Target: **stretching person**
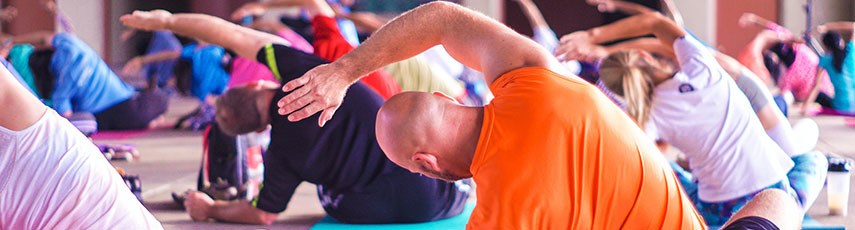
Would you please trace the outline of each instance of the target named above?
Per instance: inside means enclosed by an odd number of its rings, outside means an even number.
[[[662,68],[662,64],[643,51],[631,51],[612,54],[604,60],[600,70],[601,78],[611,90],[625,98],[629,115],[641,126],[654,123],[661,138],[686,153],[697,184],[684,184],[684,188],[698,187],[697,197],[691,194],[696,206],[709,224],[719,226],[756,194],[766,188],[779,188],[791,192],[799,201],[803,211],[809,208],[823,185],[827,163],[821,154],[814,152],[792,156],[799,159],[797,167],[784,151],[767,135],[763,135],[763,126],[752,112],[751,104],[744,94],[718,63],[710,51],[672,22],[658,14],[650,13],[626,19],[609,25],[570,35],[571,43],[585,45],[598,44],[623,38],[652,33],[664,44],[672,45],[680,65],[679,71]],[[704,120],[690,119],[694,117],[708,117]],[[699,133],[710,134],[698,136]]]
[[[28,66],[32,73],[41,98],[50,99],[51,107],[65,117],[78,112],[90,113],[95,115],[99,130],[117,130],[140,129],[156,127],[162,122],[162,114],[166,111],[167,99],[165,95],[158,91],[149,91],[137,92],[119,78],[99,56],[85,43],[72,35],[64,33],[38,32],[30,34],[17,36],[12,40],[16,43],[29,43],[39,47],[49,47],[33,52],[29,57]]]
[[[442,96],[416,92],[402,93],[391,98],[379,112],[376,130],[378,141],[392,161],[411,171],[446,180],[473,177],[478,186],[478,201],[469,221],[468,228],[500,228],[591,229],[616,228],[622,226],[646,226],[652,228],[704,228],[703,223],[680,188],[675,176],[655,147],[631,121],[593,86],[569,74],[551,54],[534,42],[485,16],[452,3],[436,2],[423,5],[391,21],[359,47],[331,64],[319,66],[284,86],[287,91],[302,86],[281,99],[279,114],[288,114],[291,121],[301,120],[326,108],[320,116],[311,116],[310,121],[318,121],[318,125],[331,125],[334,120],[348,114],[332,113],[347,107],[347,99],[355,95],[346,89],[361,76],[390,63],[408,58],[441,43],[455,58],[466,65],[483,72],[497,97],[486,107],[463,107]],[[582,106],[574,109],[567,107],[564,98],[569,96]]]
[[[113,168],[104,158],[98,148],[65,119],[58,115],[56,111],[48,108],[16,81],[5,68],[0,67],[0,103],[4,108],[0,113],[0,175],[0,197],[3,201],[0,205],[0,229],[162,229],[159,223],[134,196]]]
[[[277,88],[266,88],[260,84],[255,88],[237,87],[229,90],[217,100],[217,122],[224,132],[231,135],[251,132],[272,125],[271,136],[272,142],[264,159],[265,169],[264,182],[256,199],[252,201],[213,201],[203,193],[193,192],[187,194],[185,206],[193,219],[199,221],[210,219],[236,223],[269,224],[285,209],[297,186],[304,180],[318,185],[318,194],[327,213],[339,221],[350,223],[386,223],[431,221],[451,217],[461,213],[468,194],[468,185],[441,181],[420,176],[395,165],[386,158],[378,145],[373,132],[377,112],[383,99],[360,82],[349,88],[350,95],[340,110],[340,115],[321,128],[308,121],[293,123],[286,120],[286,116],[277,115],[275,103],[286,94]],[[148,30],[168,29],[178,34],[193,37],[226,47],[245,57],[253,56],[286,81],[297,78],[310,69],[326,63],[322,58],[282,45],[285,40],[271,35],[235,25],[214,17],[195,14],[171,14],[165,11],[139,12],[121,17],[127,26]]]
[[[831,100],[831,106],[827,106],[836,113],[847,115],[855,115],[855,83],[855,35],[851,36],[849,41],[845,42],[841,39],[839,31],[855,32],[855,23],[851,22],[836,22],[823,25],[817,27],[817,32],[823,34],[822,44],[826,47],[827,52],[820,57],[819,65],[827,72],[830,79],[834,86],[835,95]],[[816,84],[810,94],[809,99],[816,98],[819,93],[819,84]],[[805,106],[802,111],[807,111]]]
[[[757,35],[740,53],[739,60],[747,66],[765,65],[764,52],[773,53],[785,68],[783,72],[777,75],[772,75],[764,69],[780,68],[776,62],[762,69],[755,67],[751,68],[762,78],[770,76],[784,95],[791,94],[796,101],[811,102],[807,100],[814,85],[819,80],[821,88],[822,98],[817,101],[829,107],[834,96],[834,90],[831,83],[822,73],[818,72],[820,59],[814,51],[801,40],[785,28],[775,23],[750,13],[746,13],[740,19],[740,24],[744,27],[751,25],[763,26],[764,30]],[[771,79],[764,79],[766,83]]]

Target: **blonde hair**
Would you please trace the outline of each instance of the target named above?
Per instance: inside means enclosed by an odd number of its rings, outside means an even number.
[[[643,129],[650,116],[653,98],[653,93],[654,85],[652,73],[655,71],[661,71],[643,59],[639,51],[631,50],[633,51],[618,52],[612,54],[603,60],[599,72],[600,78],[608,89],[612,91],[625,99],[627,114]]]

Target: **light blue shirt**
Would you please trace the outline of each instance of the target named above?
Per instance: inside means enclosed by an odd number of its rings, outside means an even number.
[[[820,57],[819,65],[826,70],[834,87],[835,96],[832,100],[832,104],[835,110],[846,112],[855,112],[855,85],[855,41],[850,41],[846,44],[847,52],[842,67],[842,71],[838,71],[836,67],[834,66],[831,53],[827,53]]]
[[[184,47],[181,54],[181,58],[192,61],[192,77],[190,90],[192,95],[203,101],[210,94],[218,95],[224,93],[231,75],[223,68],[223,57],[225,54],[225,49],[219,46],[209,45],[197,48],[198,44],[194,43]]]
[[[94,50],[81,40],[67,33],[60,33],[54,36],[52,43],[55,50],[50,62],[49,70],[54,76],[55,87],[51,97],[53,103],[52,108],[61,114],[71,111],[76,112],[86,112],[97,114],[117,104],[129,99],[135,94],[135,90],[120,79],[98,55]]]

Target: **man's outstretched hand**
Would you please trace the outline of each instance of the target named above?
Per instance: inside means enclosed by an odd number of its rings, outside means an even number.
[[[299,121],[322,111],[318,123],[322,128],[332,117],[341,104],[347,90],[354,81],[339,70],[344,69],[335,67],[336,63],[317,66],[299,78],[287,82],[281,89],[285,92],[291,92],[278,102],[279,109],[278,112],[281,116],[289,114],[288,119],[293,122]]]
[[[153,11],[136,11],[131,14],[124,15],[120,19],[124,24],[126,26],[137,29],[149,31],[168,29],[167,28],[172,15],[170,12],[163,10],[155,10]]]

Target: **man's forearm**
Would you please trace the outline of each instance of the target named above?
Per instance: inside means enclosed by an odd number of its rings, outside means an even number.
[[[332,64],[348,70],[351,80],[355,81],[360,77],[386,65],[412,57],[436,45],[442,44],[454,58],[470,68],[483,72],[488,83],[507,71],[526,66],[547,66],[554,60],[548,52],[532,41],[520,35],[503,25],[481,14],[447,2],[433,2],[417,8],[402,15],[388,23],[357,48]],[[500,51],[505,55],[497,55]]]
[[[192,37],[229,49],[246,58],[255,59],[257,53],[264,45],[272,43],[290,45],[287,41],[274,35],[254,30],[231,23],[217,17],[201,14],[176,14],[171,16],[167,23],[167,28],[177,34],[185,36]]]
[[[262,225],[270,225],[276,218],[277,214],[267,212],[251,206],[249,202],[241,200],[239,201],[215,201],[214,205],[210,207],[210,217],[216,220],[224,222],[249,224]]]

